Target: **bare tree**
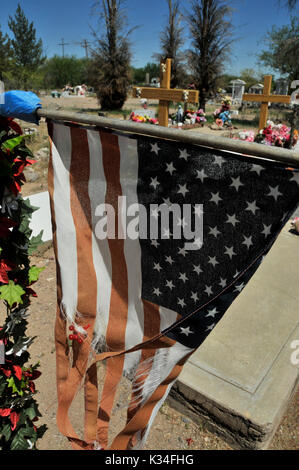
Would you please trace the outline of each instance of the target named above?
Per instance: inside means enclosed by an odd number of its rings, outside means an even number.
[[[153,55],[159,62],[168,58],[172,58],[172,66],[171,87],[174,88],[182,84],[186,77],[184,66],[182,65],[184,60],[184,55],[181,50],[184,43],[184,38],[182,21],[183,17],[180,11],[180,4],[179,0],[165,0],[167,1],[169,13],[166,27],[164,27],[160,35],[161,53],[155,54]]]
[[[89,71],[89,82],[95,86],[98,98],[103,109],[121,109],[127,97],[127,93],[130,80],[130,64],[131,56],[129,39],[130,31],[127,30],[126,13],[124,8],[125,0],[102,0],[96,2],[95,7],[100,19],[100,31],[104,29],[104,34],[99,35],[94,31],[95,44],[92,50],[92,59]]]
[[[206,101],[216,92],[218,76],[223,72],[223,68],[229,57],[231,43],[233,42],[232,36],[233,28],[231,21],[231,16],[232,10],[226,3],[219,0],[192,0],[191,5],[192,9],[187,15],[187,19],[192,40],[191,44],[191,48],[188,52],[189,60],[189,64],[193,77],[195,86],[199,91],[199,95],[200,107],[205,108]]]

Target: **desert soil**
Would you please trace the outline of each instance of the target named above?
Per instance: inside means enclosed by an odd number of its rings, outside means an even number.
[[[59,432],[56,425],[56,387],[54,329],[56,310],[56,286],[55,263],[52,246],[44,246],[36,256],[32,257],[32,264],[45,267],[35,288],[38,298],[32,301],[29,331],[31,336],[38,336],[31,348],[32,364],[40,360],[42,375],[36,383],[38,391],[37,397],[42,415],[40,422],[48,425],[48,430],[40,441],[38,446],[42,450],[66,450],[70,448],[68,442]],[[177,450],[181,449],[198,450],[231,450],[230,446],[221,438],[207,429],[203,421],[199,426],[182,414],[172,409],[166,401],[158,413],[152,428],[145,448],[153,450]],[[298,417],[299,413],[299,391],[289,405],[269,448],[274,449],[298,449],[299,443]],[[65,98],[58,100],[46,96],[43,100],[43,107],[51,109],[62,109],[95,113],[98,109],[98,104],[94,98]],[[34,167],[37,178],[34,182],[28,182],[23,186],[23,196],[47,190],[47,159],[37,157],[37,162]],[[129,391],[128,383],[122,382],[112,418],[110,441],[123,424],[125,408],[121,405],[128,399]],[[49,147],[46,125],[43,119],[38,128],[38,134],[28,142],[35,154],[39,149]],[[83,430],[83,399],[80,391],[71,409],[71,418],[76,430]],[[125,109],[138,109],[140,105],[138,99],[129,99],[125,105]],[[218,135],[227,134],[227,131],[213,131],[207,126],[202,129],[197,129],[193,132],[206,132]],[[26,127],[35,127],[37,126],[21,123]],[[112,115],[123,119],[123,116]],[[154,101],[148,104],[158,104]]]

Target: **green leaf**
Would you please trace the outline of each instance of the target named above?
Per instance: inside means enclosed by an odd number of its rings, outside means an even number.
[[[11,445],[11,450],[24,450],[28,449],[29,445],[28,441],[24,438],[23,433],[19,432],[18,432],[17,433],[13,439]]]
[[[35,236],[30,239],[28,250],[28,254],[31,255],[35,252],[39,245],[40,245],[44,242],[42,242],[43,230],[42,230],[39,235]]]
[[[33,403],[29,408],[25,409],[24,412],[28,417],[31,421],[37,416],[36,407]]]
[[[0,299],[6,300],[10,307],[15,303],[23,303],[21,296],[26,293],[25,292],[20,285],[15,284],[14,282],[10,280],[9,284],[1,286],[0,289]]]
[[[18,388],[15,382],[14,377],[9,377],[11,378],[7,379],[8,387],[12,388],[12,393],[16,393],[20,396],[24,395],[23,394],[23,391]]]
[[[5,141],[1,146],[1,149],[4,151],[8,149],[11,151],[17,146],[21,144],[25,137],[24,135]]]
[[[30,229],[30,218],[28,217],[22,217],[21,222],[19,226],[19,231],[24,234],[28,239],[33,231]]]
[[[9,423],[8,423],[4,425],[1,431],[1,433],[4,437],[7,442],[10,438],[11,434],[11,428]]]
[[[46,267],[39,268],[35,266],[31,266],[29,270],[28,275],[29,283],[37,281],[39,279],[39,275],[45,268]]]
[[[21,214],[22,216],[26,214],[31,214],[37,210],[39,209],[39,207],[33,206],[31,204],[29,199],[25,199],[27,200],[22,200],[21,205]]]

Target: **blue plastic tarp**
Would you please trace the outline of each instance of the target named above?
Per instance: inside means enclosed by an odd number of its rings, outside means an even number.
[[[36,110],[42,107],[40,100],[38,96],[32,92],[28,92],[19,90],[4,92],[0,97],[0,115],[6,117],[10,117],[17,118],[21,120],[33,123],[38,124],[39,120],[38,116],[36,114]]]

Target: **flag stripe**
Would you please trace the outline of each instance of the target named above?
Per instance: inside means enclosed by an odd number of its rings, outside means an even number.
[[[71,162],[71,141],[70,128],[66,126],[54,124],[52,151],[52,161],[54,177],[54,190],[53,199],[55,210],[56,229],[57,251],[57,258],[61,279],[61,284],[62,296],[61,303],[65,313],[70,322],[73,320],[75,315],[77,302],[77,291],[76,287],[78,282],[77,271],[77,256],[76,233],[70,205],[70,185],[69,174]]]
[[[128,349],[143,341],[144,327],[144,317],[143,304],[141,298],[142,281],[141,264],[141,249],[139,239],[134,240],[126,236],[124,242],[124,253],[126,262],[128,277],[128,317],[125,338],[125,348]],[[120,152],[120,181],[122,190],[122,194],[126,197],[126,202],[127,208],[138,203],[137,189],[138,173],[138,164],[137,141],[128,137],[123,136],[119,136],[118,140]],[[131,375],[131,371],[135,370],[140,359],[141,351],[136,351],[125,356],[124,363],[124,371],[127,375]],[[134,259],[134,263],[130,262]]]
[[[107,185],[103,167],[102,152],[102,147],[99,132],[88,130],[87,134],[90,156],[90,175],[88,191],[91,205],[92,227],[92,247],[94,264],[97,280],[97,315],[94,330],[94,338],[93,343],[95,347],[99,342],[102,347],[106,344],[106,333],[109,317],[111,290],[111,275],[112,271],[110,251],[107,238],[100,240],[95,234],[95,229],[98,219],[95,214],[97,205],[105,201]]]
[[[108,242],[111,256],[112,270],[110,310],[106,336],[107,345],[110,350],[114,351],[125,348],[125,335],[128,311],[128,281],[125,257],[124,256],[124,239],[108,239]],[[98,419],[98,437],[102,446],[106,447],[108,442],[108,428],[116,392],[116,388],[122,376],[124,361],[124,355],[115,357],[107,360],[105,379],[100,403]],[[118,197],[122,195],[122,191],[120,183],[120,155],[117,136],[104,132],[100,132],[102,146],[103,166],[107,184],[107,188],[105,202],[113,207],[116,215],[118,213]],[[118,217],[116,217],[115,229],[118,234]]]

